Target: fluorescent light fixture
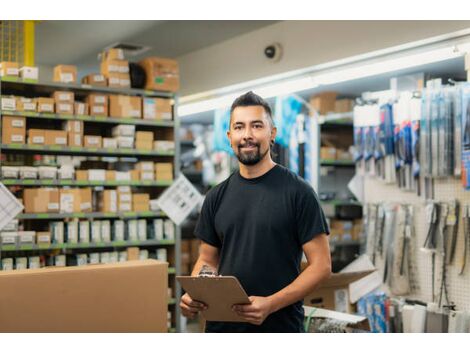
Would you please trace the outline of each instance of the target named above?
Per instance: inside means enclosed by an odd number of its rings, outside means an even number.
[[[300,77],[288,80],[279,81],[268,85],[257,87],[253,87],[252,90],[264,98],[269,98],[286,95],[302,91],[308,89],[312,89],[322,85],[330,85],[351,80],[363,78],[442,61],[460,57],[466,52],[470,51],[470,42],[466,42],[455,45],[449,45],[436,49],[428,50],[392,58],[377,58],[344,68],[334,68],[316,73],[305,74]],[[178,109],[179,116],[186,116],[212,110],[229,107],[234,99],[250,89],[249,88],[218,97],[180,105]]]

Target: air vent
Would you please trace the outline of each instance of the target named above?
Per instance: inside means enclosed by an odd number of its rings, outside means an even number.
[[[127,56],[136,56],[148,51],[152,47],[148,46],[138,45],[139,44],[122,43],[118,42],[108,46],[104,49],[104,51],[108,50],[112,48],[122,49],[124,51],[124,55]]]

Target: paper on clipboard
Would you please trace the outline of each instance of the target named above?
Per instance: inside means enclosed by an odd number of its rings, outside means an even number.
[[[24,207],[12,193],[0,182],[0,230],[2,229],[22,211]]]
[[[201,312],[202,316],[208,321],[246,322],[246,320],[239,316],[236,312],[232,311],[232,306],[236,304],[250,304],[248,296],[240,284],[236,277],[230,276],[199,277],[185,276],[176,276],[177,279],[185,291],[190,295],[193,300],[199,301],[204,303],[208,306],[207,310]]]

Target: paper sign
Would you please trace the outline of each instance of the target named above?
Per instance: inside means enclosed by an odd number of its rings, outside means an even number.
[[[0,182],[0,231],[22,211],[24,207],[10,191]]]

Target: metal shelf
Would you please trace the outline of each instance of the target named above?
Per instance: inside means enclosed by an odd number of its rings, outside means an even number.
[[[7,186],[12,186],[16,185],[21,186],[80,186],[84,187],[101,186],[105,187],[122,186],[145,187],[163,187],[170,186],[173,181],[103,181],[88,181],[66,180],[54,180],[48,179],[42,180],[24,179],[26,180],[12,179],[3,179],[2,183]]]
[[[321,159],[320,161],[320,165],[323,166],[329,166],[348,167],[355,167],[355,162],[351,160],[343,160],[325,159]]]
[[[0,251],[6,252],[17,251],[29,251],[42,250],[44,251],[58,249],[96,249],[110,247],[120,247],[143,246],[151,246],[172,245],[176,244],[174,240],[149,240],[145,241],[122,241],[106,242],[92,243],[94,242],[86,243],[79,243],[73,244],[69,243],[57,244],[33,244],[11,245],[0,245]]]
[[[168,270],[168,274],[176,274],[176,269],[173,267],[169,267]]]
[[[130,88],[116,88],[96,86],[81,84],[64,83],[56,82],[44,82],[24,81],[19,78],[1,77],[1,83],[17,89],[26,88],[29,92],[33,91],[39,93],[49,93],[59,89],[68,90],[80,91],[84,93],[88,93],[99,92],[113,94],[119,94],[160,97],[169,98],[175,98],[175,93],[170,92],[149,90]]]
[[[151,150],[127,149],[97,148],[72,147],[56,146],[35,145],[19,144],[1,144],[1,150],[18,151],[31,153],[46,154],[87,155],[121,156],[174,156],[175,152],[167,152]]]
[[[335,205],[333,206],[340,205],[356,205],[361,206],[363,205],[359,202],[357,201],[345,200],[341,200],[336,199],[332,200],[327,200],[321,201],[322,204]]]
[[[168,302],[168,305],[172,305],[176,304],[176,299],[174,298],[170,298]]]
[[[171,121],[150,120],[131,118],[115,118],[102,116],[80,115],[71,115],[48,113],[26,112],[12,111],[2,110],[2,115],[27,117],[27,118],[44,120],[48,119],[59,120],[77,120],[86,122],[103,123],[122,124],[137,125],[159,127],[173,127],[175,122]]]
[[[145,212],[91,212],[87,213],[83,212],[71,213],[23,213],[17,215],[17,219],[27,220],[38,220],[42,219],[51,220],[55,219],[78,218],[96,219],[103,218],[120,218],[124,219],[133,218],[152,218],[165,217],[166,215],[162,212],[156,212],[149,211]]]
[[[320,116],[318,119],[320,124],[327,125],[331,124],[334,125],[339,125],[352,126],[353,124],[353,112],[351,111],[352,112],[340,113],[332,113],[325,115]]]

